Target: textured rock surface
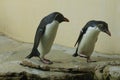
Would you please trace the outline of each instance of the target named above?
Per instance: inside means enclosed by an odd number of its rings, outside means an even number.
[[[22,42],[18,42],[2,35],[0,37],[0,80],[93,80],[95,79],[96,80],[120,80],[119,78],[120,76],[120,70],[119,63],[120,59],[119,57],[120,55],[107,55],[109,54],[104,55],[99,53],[94,53],[92,57],[94,59],[98,61],[94,63],[88,63],[87,64],[86,59],[77,57],[77,58],[72,57],[73,52],[74,54],[75,49],[62,46],[58,45],[54,45],[50,53],[50,54],[47,55],[47,58],[53,61],[55,63],[51,65],[48,65],[42,64],[38,58],[33,58],[29,60],[25,59],[25,55],[26,56],[31,52],[32,46],[33,44],[24,43]],[[93,75],[94,77],[94,79],[93,79]],[[23,65],[20,65],[21,64]]]
[[[118,60],[119,61],[114,61],[103,63],[105,64],[101,64],[97,66],[96,65],[95,75],[94,76],[95,80],[120,80],[120,61]]]

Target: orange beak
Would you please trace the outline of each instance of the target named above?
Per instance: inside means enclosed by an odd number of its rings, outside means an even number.
[[[109,30],[104,33],[109,34],[107,35],[111,36],[111,34]]]
[[[70,22],[69,21],[68,19],[64,17],[64,21],[66,22]]]

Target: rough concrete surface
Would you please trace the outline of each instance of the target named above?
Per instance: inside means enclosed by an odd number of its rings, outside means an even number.
[[[114,54],[103,54],[94,52],[92,56],[93,59],[97,61],[98,62],[88,63],[87,64],[86,59],[77,57],[76,58],[72,57],[72,55],[75,51],[75,49],[73,48],[66,47],[59,45],[54,44],[51,51],[50,52],[47,56],[47,58],[53,61],[53,64],[51,65],[46,65],[40,62],[41,61],[37,58],[33,58],[29,60],[25,59],[25,58],[31,51],[33,44],[20,42],[14,40],[1,34],[0,35],[0,80],[120,80],[120,55]],[[20,65],[21,64],[23,65]]]

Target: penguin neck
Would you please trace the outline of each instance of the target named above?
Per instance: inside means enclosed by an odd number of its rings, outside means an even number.
[[[57,29],[59,25],[59,22],[55,20],[54,20],[49,24],[47,25],[50,27],[52,28],[50,29]]]
[[[100,31],[98,28],[99,27],[89,27],[87,31],[87,35],[88,34],[95,37],[96,36],[97,37],[99,35]]]
[[[52,23],[58,24],[60,23],[56,20],[53,20]]]
[[[54,35],[57,31],[59,24],[59,22],[54,20],[55,21],[53,21],[46,26],[46,32],[50,34],[54,33]]]
[[[57,20],[53,20],[51,24],[57,26],[59,25],[59,22]]]

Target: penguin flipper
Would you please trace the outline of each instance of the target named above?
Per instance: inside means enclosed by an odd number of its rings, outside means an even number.
[[[80,44],[82,38],[84,33],[82,32],[84,31],[80,31],[79,37],[78,38],[74,46],[74,47],[78,44]]]
[[[78,55],[77,51],[78,53],[78,48],[82,38],[84,33],[82,32],[84,31],[80,31],[80,34],[74,46],[74,48],[77,44],[77,47],[76,52],[72,55],[75,57],[79,56]]]
[[[87,26],[93,23],[89,22],[82,28],[82,30],[80,32],[79,36],[74,46],[74,47],[78,44],[79,45],[81,41],[83,36],[86,32],[89,26]]]
[[[26,58],[31,59],[29,58],[35,57],[39,57],[40,59],[39,55],[40,57],[40,53],[37,48],[38,48],[38,46],[40,42],[41,37],[43,36],[45,31],[45,27],[41,27],[39,26],[36,32],[35,39],[34,38],[34,43],[32,51]]]

